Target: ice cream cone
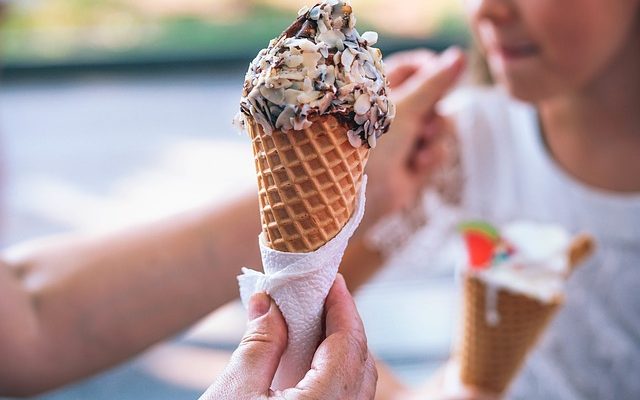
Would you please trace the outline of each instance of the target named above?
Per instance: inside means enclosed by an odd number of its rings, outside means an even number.
[[[550,303],[545,303],[527,296],[489,287],[478,278],[469,275],[464,277],[464,309],[463,332],[460,349],[461,377],[463,383],[493,393],[502,393],[514,377],[524,361],[529,349],[533,347],[560,305],[560,300]],[[496,325],[489,324],[486,317],[487,307],[487,299],[491,290],[496,290],[497,310],[499,314],[499,321]]]
[[[303,130],[265,134],[261,126],[253,121],[248,121],[247,128],[252,140],[258,180],[262,227],[267,245],[275,250],[286,252],[310,252],[316,250],[335,236],[350,218],[354,210],[369,150],[366,146],[354,147],[349,143],[346,126],[342,125],[334,116],[326,115],[315,119],[310,127]]]
[[[462,334],[459,345],[459,352],[461,381],[466,385],[491,393],[502,394],[517,374],[525,360],[530,350],[534,348],[539,338],[563,303],[563,296],[558,296],[547,303],[533,297],[488,284],[476,276],[468,273],[463,276],[464,304]],[[572,242],[568,250],[569,271],[572,271],[591,254],[595,246],[592,238],[588,235],[579,235]],[[489,314],[495,312],[496,320],[492,321]]]
[[[388,130],[396,109],[387,96],[388,83],[385,77],[381,51],[373,47],[379,38],[375,32],[359,33],[355,28],[356,19],[348,1],[331,0],[301,9],[294,23],[262,50],[250,64],[244,81],[239,114],[235,120],[237,126],[248,133],[252,141],[259,191],[262,227],[260,243],[264,274],[247,270],[239,277],[242,296],[246,303],[251,294],[261,290],[270,294],[282,312],[288,326],[288,344],[271,386],[278,390],[294,387],[309,370],[314,352],[322,335],[322,311],[327,294],[335,278],[347,244],[361,220],[364,211],[366,178],[363,174],[370,149],[376,147],[377,141]]]

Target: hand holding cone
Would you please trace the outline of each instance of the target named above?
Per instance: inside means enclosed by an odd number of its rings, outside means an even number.
[[[375,147],[379,137],[387,131],[395,113],[394,105],[387,99],[387,84],[380,51],[372,47],[379,36],[369,31],[361,35],[355,29],[355,19],[348,1],[327,0],[322,3],[301,10],[295,22],[261,52],[251,64],[245,80],[238,122],[251,138],[258,181],[262,225],[261,246],[264,274],[248,271],[239,278],[243,300],[259,289],[270,293],[282,311],[289,329],[289,342],[273,384],[276,390],[294,386],[309,369],[312,356],[321,334],[321,317],[324,300],[335,277],[348,240],[357,226],[364,211],[364,170],[370,150]]]

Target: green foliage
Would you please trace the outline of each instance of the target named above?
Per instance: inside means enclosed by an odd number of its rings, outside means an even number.
[[[252,7],[250,14],[237,21],[227,22],[213,21],[195,17],[179,16],[152,18],[138,15],[130,10],[123,9],[119,2],[112,0],[93,1],[89,0],[57,0],[58,6],[54,4],[39,12],[16,10],[10,14],[0,33],[2,41],[2,57],[5,62],[32,62],[94,61],[143,56],[178,56],[187,54],[212,55],[218,56],[243,54],[266,46],[269,40],[289,24],[295,15],[290,12],[263,6]]]
[[[150,16],[134,9],[120,0],[43,0],[34,7],[19,5],[12,9],[0,30],[0,56],[6,63],[24,63],[31,64],[93,62],[120,60],[134,61],[141,58],[215,57],[223,59],[227,57],[237,58],[249,57],[268,44],[269,40],[279,34],[295,17],[293,12],[257,3],[247,8],[247,14],[230,21],[200,18],[196,16],[173,15],[164,17]],[[464,24],[454,16],[439,23],[445,36],[464,36]],[[375,29],[360,20],[360,30]],[[403,40],[387,36],[390,44]]]

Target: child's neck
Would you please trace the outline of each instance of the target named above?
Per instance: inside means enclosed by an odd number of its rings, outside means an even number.
[[[548,100],[538,105],[544,137],[550,152],[560,165],[576,178],[591,186],[611,191],[622,192],[640,192],[640,73],[640,46],[636,42],[629,44],[634,48],[623,50],[623,55],[614,63],[591,85],[577,93]]]

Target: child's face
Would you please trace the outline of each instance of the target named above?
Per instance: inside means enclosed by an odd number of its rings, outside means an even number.
[[[636,52],[639,39],[640,0],[465,0],[472,27],[495,79],[502,84],[516,97],[530,101],[538,101],[579,90],[592,82],[625,52]]]

